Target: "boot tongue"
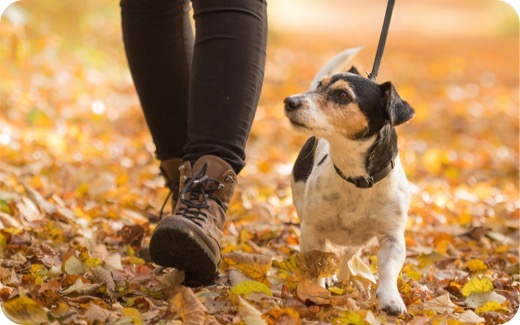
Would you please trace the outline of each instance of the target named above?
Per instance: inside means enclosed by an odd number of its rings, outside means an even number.
[[[218,179],[228,170],[231,169],[229,165],[226,162],[215,156],[210,155],[206,155],[198,159],[193,166],[192,170],[194,175],[199,175],[202,171],[204,175],[208,175],[209,178]]]

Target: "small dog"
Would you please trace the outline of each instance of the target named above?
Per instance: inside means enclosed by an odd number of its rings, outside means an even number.
[[[389,314],[396,315],[406,312],[406,307],[397,289],[397,279],[406,257],[404,234],[410,195],[407,180],[398,156],[397,134],[394,127],[411,120],[415,111],[401,99],[390,82],[379,84],[361,76],[354,67],[347,72],[325,76],[343,60],[336,57],[319,73],[308,92],[285,98],[285,113],[293,127],[302,132],[312,135],[304,145],[294,165],[291,180],[293,200],[301,223],[301,251],[326,250],[327,242],[344,248],[344,256],[340,267],[339,280],[346,276],[348,260],[374,237],[378,238],[380,246],[378,254],[379,274],[379,285],[377,291],[380,309]],[[343,59],[349,59],[358,49],[342,52]]]

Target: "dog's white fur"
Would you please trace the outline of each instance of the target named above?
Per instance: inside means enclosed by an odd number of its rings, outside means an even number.
[[[344,247],[345,254],[340,267],[339,280],[343,279],[348,272],[347,261],[365,245],[375,237],[379,240],[378,262],[379,278],[377,293],[380,308],[392,314],[406,313],[406,307],[397,289],[397,279],[406,257],[404,234],[410,195],[407,180],[399,158],[395,159],[395,167],[386,177],[368,189],[361,189],[341,178],[334,169],[333,163],[348,177],[356,177],[367,175],[365,168],[365,154],[375,140],[375,136],[365,140],[347,140],[340,130],[336,130],[329,119],[317,108],[318,103],[313,97],[305,95],[305,108],[296,112],[298,120],[305,121],[305,125],[312,125],[312,132],[318,139],[312,172],[306,182],[297,182],[292,178],[293,201],[301,222],[301,240],[300,247],[302,252],[317,250],[326,251],[328,243]],[[309,131],[304,127],[296,127],[302,132]],[[327,155],[331,158],[321,162],[322,158]],[[326,76],[317,76],[316,81]],[[325,67],[321,71],[331,71]]]

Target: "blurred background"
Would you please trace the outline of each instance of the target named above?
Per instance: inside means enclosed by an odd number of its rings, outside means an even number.
[[[20,191],[20,183],[29,184],[48,197],[55,195],[81,215],[119,215],[122,207],[138,211],[157,210],[167,194],[157,173],[157,163],[153,159],[154,148],[147,130],[127,67],[122,45],[118,2],[105,0],[78,1],[66,0],[57,2],[22,0],[8,7],[0,22],[0,188],[4,193]],[[481,225],[493,222],[518,221],[519,153],[519,18],[510,6],[498,0],[397,0],[378,78],[378,82],[392,81],[400,95],[416,109],[416,115],[410,123],[399,127],[401,157],[414,191],[410,230],[425,224]],[[330,58],[343,49],[363,45],[363,49],[353,62],[361,72],[371,70],[386,5],[384,0],[347,1],[343,0],[271,0],[268,5],[270,19],[268,52],[264,87],[248,148],[248,165],[244,171],[234,215],[238,218],[264,211],[283,220],[296,220],[290,204],[289,173],[293,162],[305,138],[292,130],[283,115],[283,98],[306,90],[314,74]],[[106,203],[101,207],[91,202]]]

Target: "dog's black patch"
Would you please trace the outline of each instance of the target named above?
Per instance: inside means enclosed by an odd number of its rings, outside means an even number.
[[[295,162],[292,172],[295,182],[301,181],[306,182],[311,174],[313,168],[315,152],[317,144],[317,140],[314,136],[309,138],[303,146]]]
[[[374,143],[367,152],[365,164],[367,171],[370,175],[374,175],[388,166],[389,162],[398,155],[397,134],[394,128],[389,123],[380,130]]]

